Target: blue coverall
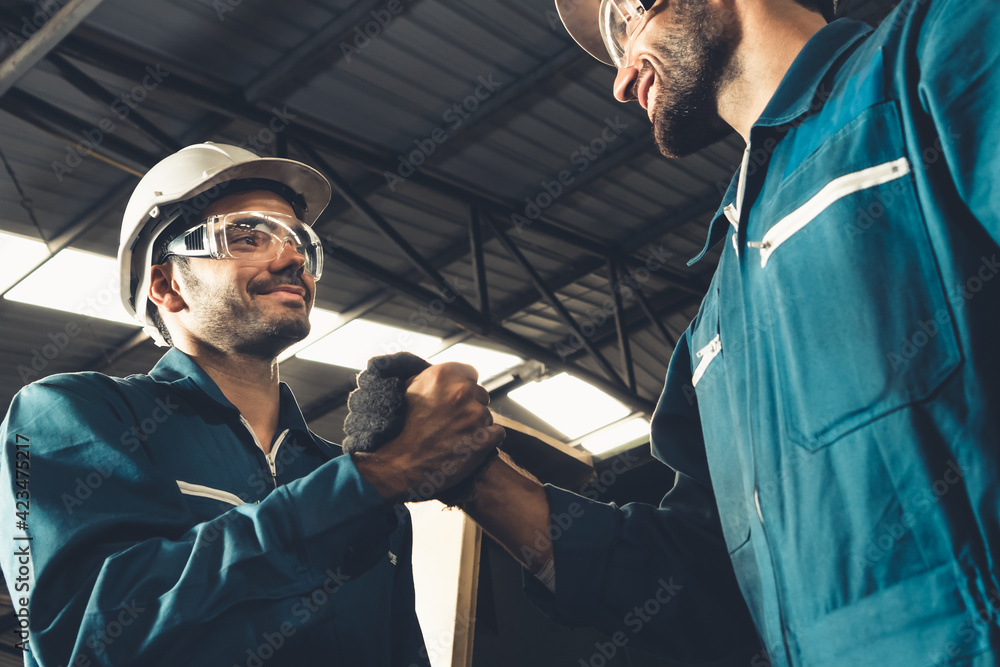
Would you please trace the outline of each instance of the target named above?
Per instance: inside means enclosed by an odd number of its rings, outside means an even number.
[[[556,596],[529,578],[528,593],[559,620],[604,628],[620,646],[643,648],[684,663],[700,664],[742,653],[744,665],[858,666],[995,665],[1000,656],[1000,263],[1000,4],[993,0],[904,0],[875,31],[863,23],[839,19],[806,43],[751,132],[747,153],[710,227],[707,249],[721,243],[721,259],[698,315],[677,344],[652,424],[653,453],[677,471],[676,484],[658,508],[648,505],[609,506],[554,488],[547,489],[554,520]]]
[[[16,611],[27,596],[29,666],[143,665],[268,666],[344,665],[362,667],[424,667],[428,663],[415,613],[411,560],[411,526],[406,508],[387,505],[340,449],[310,432],[287,385],[281,384],[279,425],[270,455],[265,456],[243,416],[205,372],[186,354],[171,348],[149,374],[117,379],[94,373],[56,374],[19,391],[0,429],[5,449],[0,465],[0,535],[9,547],[0,558]],[[14,523],[17,500],[27,500],[26,529]],[[27,548],[30,574],[19,579],[22,549]]]

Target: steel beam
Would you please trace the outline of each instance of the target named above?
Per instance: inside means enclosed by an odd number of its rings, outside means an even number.
[[[100,5],[102,0],[69,0],[69,2],[58,11],[25,42],[0,64],[0,96],[2,96],[14,86],[19,79],[44,58],[94,10]]]
[[[83,369],[110,370],[112,366],[128,354],[147,342],[151,339],[144,331],[140,329],[113,346],[109,354],[106,349],[102,352],[101,356],[94,359],[88,364]]]
[[[485,262],[483,247],[482,227],[478,208],[474,205],[469,205],[469,233],[470,255],[472,262],[474,285],[478,295],[480,312],[486,321],[491,320]]]
[[[96,81],[80,69],[61,56],[52,52],[47,58],[60,70],[64,79],[90,99],[113,110],[108,101],[114,99],[115,95],[108,91]],[[179,150],[183,147],[175,140],[150,121],[136,109],[132,109],[123,119],[168,153]]]
[[[584,345],[605,372],[610,379],[624,386],[621,378],[603,355],[593,346],[582,332],[574,319],[552,290],[547,286],[541,277],[516,246],[509,238],[496,224],[488,214],[485,219],[495,235],[507,251],[522,267],[528,275],[533,285],[569,328],[582,340]]]
[[[651,300],[652,313],[668,317],[688,307],[695,306],[700,303],[700,299],[692,296],[683,296],[678,300],[675,293],[668,292],[661,292]],[[626,332],[633,332],[645,328],[646,315],[641,308],[631,308],[624,313],[623,321]],[[591,339],[594,345],[598,347],[613,344],[616,334],[613,323],[606,323],[595,331]],[[574,362],[583,358],[587,355],[587,351],[576,345],[574,351],[564,355],[569,362]],[[561,344],[567,349],[571,349],[569,343],[573,342],[567,339]]]
[[[314,151],[306,145],[299,144],[298,148],[310,158],[316,166],[324,172],[333,186],[352,206],[359,213],[384,236],[400,249],[410,262],[441,289],[470,309],[474,309],[446,279],[387,221],[371,205],[355,192],[348,182]]]
[[[628,390],[619,378],[617,383],[611,382],[586,368],[566,362],[550,350],[526,338],[497,325],[485,322],[479,313],[452,302],[443,304],[447,317],[463,328],[501,343],[528,358],[537,360],[554,369],[567,371],[592,384],[631,407],[652,414],[655,403]],[[340,262],[366,276],[405,296],[416,303],[425,304],[437,300],[439,296],[411,282],[385,271],[381,267],[343,247],[329,250]]]
[[[157,158],[106,132],[99,143],[90,142],[91,148],[83,148],[84,132],[93,131],[93,125],[19,89],[12,89],[0,99],[0,109],[58,138],[68,142],[68,146],[76,146],[80,152],[88,153],[130,174],[141,176],[156,162]]]
[[[394,173],[396,161],[361,139],[336,130],[315,119],[300,116],[293,125],[284,130],[292,138],[303,144],[320,148],[376,174]],[[274,111],[259,108],[238,98],[233,94],[196,83],[173,71],[159,88],[166,93],[173,93],[193,105],[243,121],[264,125],[270,121]],[[423,169],[409,177],[408,182],[460,201],[475,203],[485,210],[492,210],[506,217],[515,212],[515,206],[453,177]],[[59,49],[77,60],[84,61],[121,76],[131,77],[146,67],[145,63],[107,46],[71,35]],[[532,222],[532,230],[570,244],[587,252],[603,257],[616,251],[613,245],[568,229],[546,216],[542,216]],[[157,59],[150,53],[150,61]]]
[[[635,290],[637,300],[643,312],[649,321],[659,332],[672,351],[676,346],[676,339],[669,331],[654,311],[640,288]]]
[[[506,86],[492,95],[470,118],[463,121],[462,136],[471,136],[469,130],[482,124],[510,105],[516,100],[527,94],[545,82],[577,63],[592,60],[587,54],[574,43],[553,56],[544,60],[540,66],[524,75],[514,83]],[[463,142],[450,140],[445,144],[441,145],[430,158],[439,163],[464,147]]]
[[[622,369],[626,376],[628,386],[632,392],[636,392],[636,382],[634,368],[628,336],[623,324],[623,305],[620,290],[618,284],[618,272],[614,260],[608,259],[609,286],[615,305],[614,318],[620,353]]]
[[[68,225],[65,229],[47,242],[49,254],[29,268],[14,282],[0,293],[0,298],[16,286],[29,275],[47,262],[60,251],[70,245],[81,236],[103,220],[113,211],[121,207],[134,187],[135,181],[129,178],[115,186],[110,193]]]
[[[289,52],[245,88],[243,97],[253,104],[287,88],[291,78],[306,79],[318,72],[329,67],[344,54],[338,44],[352,41],[355,37],[354,29],[372,19],[371,13],[384,7],[386,0],[367,0],[352,5],[342,14],[331,20]],[[420,0],[407,0],[404,6],[409,9]]]

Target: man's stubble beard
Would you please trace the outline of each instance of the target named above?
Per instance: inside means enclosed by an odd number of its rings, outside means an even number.
[[[188,274],[187,280],[189,288],[198,297],[199,305],[206,313],[201,322],[201,334],[207,343],[219,348],[229,349],[239,354],[272,361],[283,351],[306,337],[311,329],[309,319],[290,311],[285,316],[263,321],[258,317],[259,311],[248,306],[243,300],[235,284],[212,288],[192,274]],[[254,304],[256,293],[252,291],[250,304]]]
[[[652,44],[668,72],[656,72],[658,87],[652,105],[653,136],[661,153],[667,157],[685,157],[715,143],[734,131],[718,114],[718,102],[720,91],[740,75],[740,67],[734,51],[740,35],[739,26],[734,17],[716,14],[705,0],[678,0],[675,5],[676,18],[669,31]]]

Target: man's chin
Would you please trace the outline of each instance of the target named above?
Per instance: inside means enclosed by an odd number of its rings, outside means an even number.
[[[303,340],[310,334],[311,326],[308,317],[301,320],[284,320],[275,327],[273,337],[283,344],[282,350]]]
[[[669,158],[683,158],[691,155],[720,141],[732,133],[733,129],[718,117],[705,121],[699,122],[686,118],[684,123],[674,123],[665,121],[654,111],[652,129],[654,140],[661,154]]]
[[[259,332],[252,338],[245,340],[240,347],[242,353],[265,359],[274,359],[285,350],[306,338],[311,328],[308,318],[293,318],[289,317],[273,323]]]

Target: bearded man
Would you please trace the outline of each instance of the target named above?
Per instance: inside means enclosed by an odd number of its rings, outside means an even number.
[[[613,95],[646,108],[658,146],[667,158],[688,155],[735,129],[747,143],[745,157],[709,227],[707,243],[692,265],[718,244],[722,256],[699,312],[676,345],[650,429],[653,454],[676,471],[676,481],[658,507],[636,503],[619,508],[538,484],[499,459],[482,474],[479,496],[465,508],[545,585],[528,577],[528,593],[554,617],[570,625],[593,625],[608,632],[613,647],[640,647],[678,664],[995,666],[1000,660],[1000,350],[996,343],[1000,309],[1000,199],[1000,10],[988,0],[903,0],[877,29],[845,18],[826,24],[833,8],[810,0],[555,0],[564,24],[583,49],[618,70]],[[606,652],[578,664],[604,664]]]

